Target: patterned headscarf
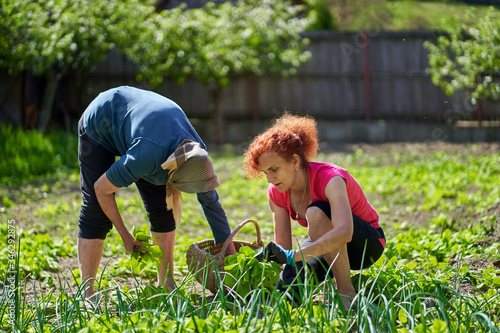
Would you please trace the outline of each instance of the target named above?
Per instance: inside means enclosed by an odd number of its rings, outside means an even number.
[[[169,174],[167,182],[167,209],[173,210],[174,218],[177,225],[180,221],[180,216],[182,205],[182,197],[181,192],[192,193],[203,193],[215,189],[219,185],[217,177],[214,171],[212,162],[206,150],[203,149],[197,141],[185,140],[179,144],[175,150],[161,166],[164,170],[169,170]]]

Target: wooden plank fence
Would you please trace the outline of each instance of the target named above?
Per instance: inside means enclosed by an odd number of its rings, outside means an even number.
[[[447,97],[438,86],[433,85],[426,71],[428,64],[428,53],[422,44],[427,40],[435,40],[439,33],[422,31],[410,32],[378,32],[362,33],[316,32],[305,35],[310,39],[309,49],[312,54],[311,61],[301,66],[298,75],[291,77],[266,76],[257,78],[242,76],[233,77],[230,85],[226,90],[223,106],[226,119],[230,121],[269,120],[287,110],[297,113],[307,113],[319,119],[332,120],[395,120],[453,122],[460,120],[500,120],[500,104],[483,102],[479,108],[468,100],[464,92]],[[115,52],[110,54],[104,63],[98,64],[86,80],[84,91],[78,90],[76,82],[69,78],[62,84],[60,94],[66,113],[77,119],[91,100],[101,91],[116,86],[126,84],[149,89],[147,83],[135,81],[136,67],[123,56]],[[210,119],[208,108],[210,101],[207,89],[197,81],[189,80],[181,86],[167,80],[158,92],[176,101],[191,119]],[[18,116],[12,116],[24,106],[19,98],[23,96],[23,84],[5,75],[0,75],[0,121],[17,123]]]
[[[286,78],[267,76],[254,79],[243,76],[234,77],[226,91],[223,109],[227,118],[236,120],[269,119],[286,110],[311,114],[316,117],[328,119],[396,119],[445,121],[454,113],[464,120],[477,120],[478,106],[471,104],[464,92],[449,97],[438,87],[433,85],[426,71],[428,64],[428,53],[422,44],[427,40],[433,40],[438,36],[438,32],[412,32],[386,32],[358,33],[317,32],[306,34],[311,41],[308,47],[312,54],[312,60],[300,67],[298,75]],[[189,79],[184,85],[178,85],[167,80],[158,91],[179,103],[188,115],[195,118],[209,118],[208,110],[209,96],[206,88],[197,82]],[[89,84],[99,87],[96,91],[121,84],[128,84],[147,87],[144,83],[140,84],[135,81],[135,68],[122,56],[113,53],[104,64],[99,65],[89,79]],[[500,108],[498,103],[482,102],[482,119],[500,119]]]

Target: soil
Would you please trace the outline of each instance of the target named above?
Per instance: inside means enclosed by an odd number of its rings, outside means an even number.
[[[458,270],[461,266],[467,265],[470,272],[474,274],[482,274],[482,271],[491,266],[496,269],[500,269],[500,258],[495,259],[481,258],[466,258],[462,260],[459,255],[453,255],[448,262],[449,265],[454,267]],[[489,288],[477,284],[477,282],[472,275],[469,279],[464,279],[460,285],[460,292],[468,296],[477,295],[486,292]],[[488,246],[496,243],[500,243],[500,224],[496,223],[494,227],[478,245]]]

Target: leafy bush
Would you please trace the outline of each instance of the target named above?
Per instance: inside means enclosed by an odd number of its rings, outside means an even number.
[[[70,169],[77,169],[78,140],[76,135],[69,135],[65,132],[57,131],[44,135],[36,131],[31,131],[27,132],[22,129],[13,129],[12,126],[7,126],[0,124],[0,155],[0,182],[5,185],[10,186],[21,184],[37,179],[40,176],[56,173]]]
[[[441,87],[447,95],[451,95],[458,91],[463,90],[467,91],[474,100],[488,99],[495,100],[500,99],[500,85],[497,80],[500,72],[500,36],[498,32],[500,28],[500,12],[491,6],[484,17],[475,16],[475,12],[468,12],[464,18],[471,17],[476,23],[473,27],[466,24],[450,29],[448,36],[440,36],[435,44],[428,41],[424,44],[429,50],[429,71],[433,83]]]

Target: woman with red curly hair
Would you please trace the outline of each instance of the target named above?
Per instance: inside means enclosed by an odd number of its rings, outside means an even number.
[[[379,225],[379,216],[367,200],[361,188],[354,178],[344,169],[334,164],[311,162],[318,150],[318,134],[315,120],[308,116],[295,116],[286,112],[273,126],[255,138],[246,151],[244,157],[244,168],[248,179],[256,178],[264,173],[269,183],[268,198],[274,221],[274,241],[267,244],[262,252],[255,256],[261,261],[264,257],[285,265],[281,274],[280,289],[285,290],[289,285],[304,281],[305,276],[302,261],[306,260],[307,265],[315,274],[318,281],[323,281],[328,273],[335,278],[336,288],[341,297],[345,309],[349,309],[351,303],[356,294],[350,275],[350,269],[357,270],[367,268],[377,261],[384,251],[385,237],[382,229]],[[290,218],[297,221],[301,226],[308,228],[309,238],[294,251],[292,244],[292,231]],[[299,292],[301,288],[291,287],[292,291]]]

